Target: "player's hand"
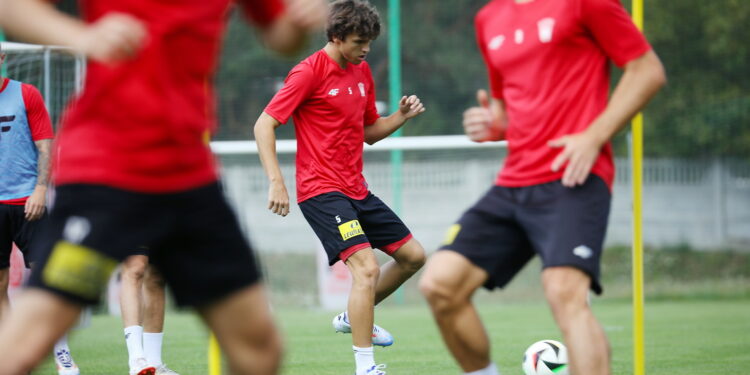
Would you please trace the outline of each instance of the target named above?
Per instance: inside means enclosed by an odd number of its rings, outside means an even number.
[[[492,114],[489,107],[489,97],[487,91],[481,89],[477,91],[477,96],[478,106],[472,107],[464,111],[462,124],[465,132],[469,139],[475,142],[482,142],[491,138],[492,132],[492,123],[493,121]]]
[[[145,41],[147,32],[143,23],[130,15],[119,13],[110,13],[88,26],[80,38],[73,43],[77,49],[92,59],[106,63],[114,63],[135,56]]]
[[[416,95],[412,95],[408,97],[403,96],[399,103],[399,110],[403,117],[407,120],[415,117],[425,111],[425,107],[424,106]]]
[[[323,29],[327,20],[329,6],[327,0],[287,0],[286,5],[286,13],[293,24],[302,30],[311,31]]]
[[[584,132],[568,135],[562,137],[548,142],[548,146],[555,148],[563,148],[551,165],[551,170],[556,172],[564,166],[565,170],[562,179],[562,184],[567,187],[574,187],[584,183],[599,155],[602,143],[597,140],[589,133]]]
[[[24,210],[25,218],[28,221],[32,221],[37,220],[42,217],[45,209],[46,193],[46,187],[42,187],[39,185],[37,185],[30,197],[27,199]]]
[[[288,193],[284,184],[279,182],[275,183],[271,183],[269,190],[269,202],[268,209],[274,213],[284,217],[288,215],[289,213],[290,206]]]

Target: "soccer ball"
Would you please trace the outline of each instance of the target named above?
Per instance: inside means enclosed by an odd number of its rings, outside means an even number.
[[[542,340],[531,345],[526,351],[524,355],[522,366],[526,375],[568,375],[568,364],[567,349],[562,343],[552,340]]]

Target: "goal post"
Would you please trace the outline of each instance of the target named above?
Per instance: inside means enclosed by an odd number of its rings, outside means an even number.
[[[85,76],[86,62],[85,57],[74,53],[71,49],[63,47],[9,42],[0,42],[2,52],[6,54],[2,75],[15,80],[33,85],[41,92],[53,124],[57,124],[61,115],[72,95],[78,92],[82,89]]]

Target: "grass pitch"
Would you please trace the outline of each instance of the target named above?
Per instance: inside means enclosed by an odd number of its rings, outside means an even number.
[[[670,375],[681,373],[713,375],[735,373],[750,365],[750,299],[706,300],[656,301],[646,303],[646,374],[651,375]],[[457,375],[461,372],[444,346],[427,307],[421,306],[385,307],[376,309],[376,321],[394,334],[395,344],[388,348],[376,348],[376,362],[388,364],[388,375]],[[353,374],[353,358],[349,335],[334,334],[330,321],[336,312],[285,309],[277,311],[277,320],[284,333],[287,348],[282,375],[328,375]],[[527,346],[540,339],[561,339],[548,310],[542,302],[506,304],[483,303],[478,307],[492,339],[492,355],[504,375],[523,375],[520,365],[523,353]],[[127,374],[127,357],[120,320],[116,317],[98,315],[93,318],[91,326],[74,332],[70,340],[73,357],[81,368],[83,375]],[[164,361],[182,375],[207,375],[207,333],[196,316],[185,313],[171,313],[166,317]],[[604,326],[612,346],[614,374],[632,374],[632,322],[630,300],[594,300],[594,311]],[[32,374],[55,375],[54,363],[49,358]]]

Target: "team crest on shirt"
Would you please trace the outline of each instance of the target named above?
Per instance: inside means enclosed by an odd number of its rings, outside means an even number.
[[[360,82],[359,81],[358,86],[359,90],[362,97],[364,97],[366,96],[365,87],[364,83]]]
[[[543,43],[549,43],[552,39],[555,22],[555,18],[548,17],[542,19],[537,22],[539,40]]]

